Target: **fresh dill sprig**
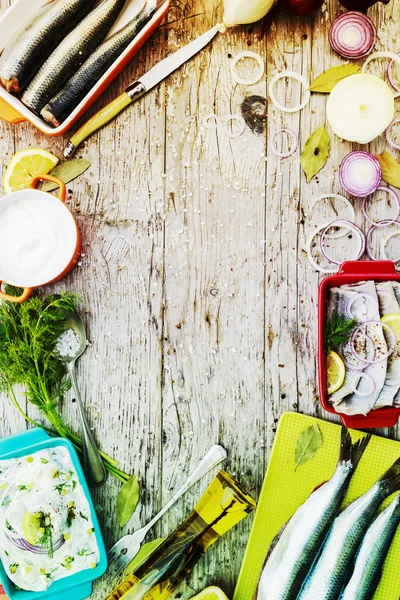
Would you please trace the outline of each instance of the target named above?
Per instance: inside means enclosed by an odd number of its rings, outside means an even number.
[[[324,329],[324,349],[326,353],[333,351],[337,351],[341,345],[345,344],[349,339],[353,330],[357,327],[359,321],[355,318],[349,318],[343,315],[340,315],[334,310],[331,315],[328,316]]]
[[[42,549],[46,549],[48,553],[48,558],[53,558],[54,554],[53,541],[53,537],[51,520],[49,514],[41,513],[39,521],[40,526],[43,530],[43,534],[38,543],[38,544]]]

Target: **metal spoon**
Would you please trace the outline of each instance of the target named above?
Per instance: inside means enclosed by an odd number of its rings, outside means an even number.
[[[80,414],[83,449],[83,461],[85,473],[88,481],[90,485],[98,487],[104,484],[106,480],[107,473],[90,429],[85,412],[77,382],[75,367],[76,360],[82,355],[86,348],[87,342],[85,327],[83,322],[77,311],[74,310],[66,314],[65,323],[65,331],[72,329],[75,334],[79,337],[80,345],[74,355],[62,356],[58,349],[58,357],[61,362],[65,363],[71,379]]]

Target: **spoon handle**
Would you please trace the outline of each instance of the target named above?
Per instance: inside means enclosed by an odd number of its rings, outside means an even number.
[[[84,409],[77,381],[74,362],[70,362],[68,366],[75,396],[78,406],[80,415],[83,447],[83,461],[85,474],[90,485],[98,487],[105,483],[107,475],[106,471],[95,441],[91,432],[89,426]]]

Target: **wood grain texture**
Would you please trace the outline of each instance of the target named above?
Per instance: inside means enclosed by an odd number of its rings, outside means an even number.
[[[91,344],[79,363],[79,376],[91,423],[101,447],[119,460],[123,469],[139,474],[142,485],[141,505],[135,516],[121,531],[114,512],[118,487],[110,478],[106,487],[94,493],[108,545],[149,520],[178,488],[213,443],[224,444],[230,456],[225,467],[258,498],[279,415],[289,409],[331,419],[319,406],[316,382],[316,332],[318,275],[304,257],[307,236],[327,215],[321,204],[311,212],[313,200],[323,193],[341,193],[336,168],[351,146],[332,136],[331,156],[325,169],[308,184],[299,165],[299,150],[288,160],[277,159],[267,146],[271,136],[279,127],[289,127],[298,133],[302,147],[310,133],[325,122],[326,95],[314,94],[309,105],[298,114],[281,113],[270,101],[264,130],[256,135],[248,128],[237,140],[228,136],[224,116],[241,111],[242,100],[251,95],[267,96],[267,84],[277,71],[288,69],[301,73],[311,81],[324,70],[343,61],[329,49],[327,33],[331,21],[340,11],[338,0],[329,0],[319,15],[307,20],[279,14],[264,31],[261,24],[227,31],[190,62],[89,140],[79,154],[93,161],[91,168],[80,178],[70,184],[69,205],[76,214],[85,240],[82,258],[74,273],[51,289],[76,289],[83,297],[83,309]],[[89,117],[153,64],[221,20],[222,7],[214,0],[194,0],[183,7],[188,15],[199,15],[163,26],[89,112]],[[208,584],[216,584],[232,595],[252,521],[250,516],[207,553],[186,585],[181,586],[176,596],[185,600]],[[66,139],[45,137],[28,124],[12,126],[0,121],[0,167],[3,171],[13,152],[28,146],[41,146],[60,156]],[[236,52],[249,49],[259,53],[266,62],[266,75],[254,86],[236,85],[231,78],[230,63]],[[387,8],[379,4],[369,11],[379,31],[377,49],[398,50],[399,1],[393,0]],[[155,529],[152,537],[168,534],[187,514],[208,481],[202,481]],[[27,426],[4,399],[0,405],[0,436],[22,431]],[[277,92],[289,103],[298,103],[302,94],[299,85],[282,83]],[[66,420],[78,429],[77,411],[71,398],[66,398],[61,408]],[[212,112],[220,119],[217,130],[205,129],[203,119]],[[104,585],[98,582],[92,597],[97,600],[105,597]],[[242,75],[252,75],[252,64],[237,65]],[[385,149],[383,138],[370,145],[373,152]],[[357,222],[365,228],[359,206],[356,202]],[[174,22],[180,14],[173,8],[168,19]],[[398,428],[380,433],[398,437]],[[2,12],[10,3],[0,0]]]

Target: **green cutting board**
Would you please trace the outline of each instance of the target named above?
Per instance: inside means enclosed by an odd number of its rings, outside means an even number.
[[[234,600],[252,600],[265,556],[272,540],[282,526],[306,499],[316,486],[327,480],[333,475],[339,454],[341,426],[296,413],[284,413],[280,419],[254,522],[234,595]],[[368,490],[373,484],[400,455],[400,443],[373,435],[368,446],[351,481],[344,503],[346,505]],[[383,576],[373,600],[400,600],[400,528],[399,528],[384,565]],[[322,432],[323,444],[311,460],[295,469],[294,455],[297,440],[301,432],[315,422]],[[354,441],[366,435],[358,431],[350,430]],[[388,499],[383,506],[389,503]]]

